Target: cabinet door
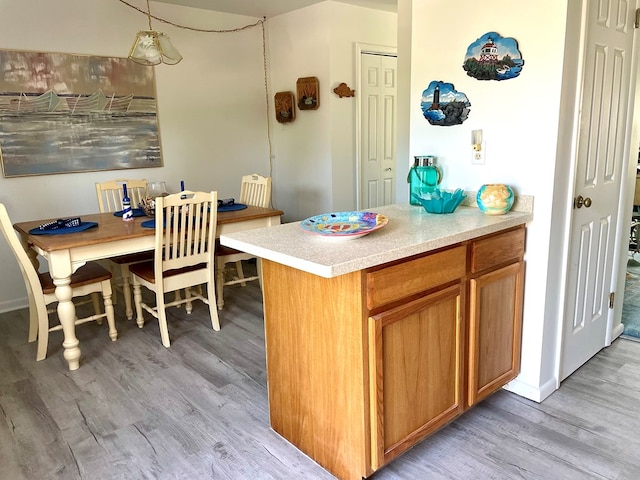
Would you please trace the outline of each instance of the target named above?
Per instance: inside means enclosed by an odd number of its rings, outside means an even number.
[[[520,359],[524,262],[520,261],[470,280],[469,349],[468,406],[473,405],[498,389],[517,376],[520,366]]]
[[[369,318],[372,458],[372,469],[377,469],[462,412],[462,317],[460,309],[461,285],[457,284]]]

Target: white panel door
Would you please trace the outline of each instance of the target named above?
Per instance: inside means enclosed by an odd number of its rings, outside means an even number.
[[[393,56],[369,54],[362,53],[361,58],[361,82],[362,86],[361,99],[361,124],[360,201],[360,209],[367,209],[390,204],[395,202],[396,122],[396,109],[397,81],[396,70],[397,58]]]
[[[630,85],[634,30],[633,25],[635,9],[628,0],[588,0],[587,23],[583,83],[577,152],[577,159],[568,272],[562,355],[560,371],[562,381],[605,346],[618,206],[624,162],[624,150]]]

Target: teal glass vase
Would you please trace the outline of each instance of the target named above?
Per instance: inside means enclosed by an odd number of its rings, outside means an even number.
[[[418,156],[414,158],[414,163],[409,172],[407,180],[410,185],[409,200],[411,205],[421,206],[419,199],[424,197],[428,193],[433,192],[441,181],[441,174],[439,169],[434,163],[434,157],[430,156]]]

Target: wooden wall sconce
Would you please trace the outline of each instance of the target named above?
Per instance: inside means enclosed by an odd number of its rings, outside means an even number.
[[[293,92],[279,92],[275,94],[275,104],[276,120],[280,123],[285,123],[292,122],[295,118],[295,101]]]
[[[317,77],[304,77],[298,79],[296,84],[297,88],[298,108],[301,110],[313,110],[319,108],[319,83]]]
[[[347,84],[343,82],[338,85],[333,91],[341,98],[346,97],[354,97],[355,95],[355,90],[349,88]]]

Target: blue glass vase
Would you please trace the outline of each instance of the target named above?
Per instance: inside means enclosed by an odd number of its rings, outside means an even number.
[[[480,187],[476,196],[477,205],[481,211],[488,215],[502,215],[508,212],[514,204],[514,193],[511,187],[505,184],[487,184]]]
[[[434,191],[440,182],[442,177],[439,169],[434,163],[434,157],[430,156],[415,156],[414,163],[409,172],[407,180],[410,185],[409,201],[411,205],[421,206],[419,199],[423,197],[427,194]]]

